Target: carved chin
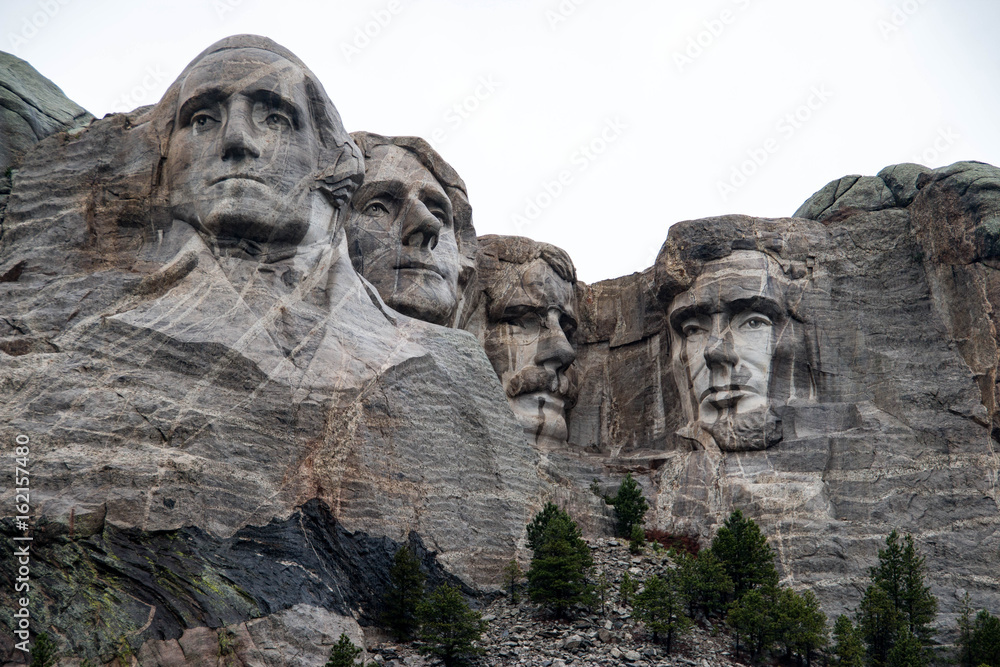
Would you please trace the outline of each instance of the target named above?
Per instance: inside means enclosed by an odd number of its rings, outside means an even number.
[[[565,444],[568,436],[568,431],[565,416],[565,403],[562,398],[548,392],[535,392],[517,396],[511,399],[511,406],[515,415],[522,427],[529,442],[536,444],[550,445]]]
[[[455,294],[448,289],[445,280],[440,276],[427,271],[431,275],[421,276],[419,283],[411,280],[404,283],[405,277],[399,280],[406,285],[402,289],[398,289],[386,300],[388,305],[399,312],[414,318],[441,325],[449,325],[457,304]]]
[[[753,451],[766,449],[780,442],[783,437],[782,423],[780,418],[770,407],[742,414],[729,413],[713,424],[700,424],[703,428],[711,434],[720,450],[728,452]]]

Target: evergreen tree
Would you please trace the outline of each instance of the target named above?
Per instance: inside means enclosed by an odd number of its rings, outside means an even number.
[[[611,588],[611,583],[606,573],[602,568],[596,580],[595,591],[596,598],[600,605],[600,613],[602,617],[605,616],[605,609],[609,592]]]
[[[710,550],[704,550],[695,557],[685,551],[675,552],[673,558],[677,562],[681,589],[688,602],[688,614],[693,617],[698,607],[706,617],[723,612],[725,599],[733,592],[733,585],[720,561]]]
[[[836,658],[835,666],[840,667],[864,667],[865,649],[859,631],[849,618],[842,614],[836,620],[833,631],[834,642],[833,653]]]
[[[623,575],[619,591],[619,599],[621,604],[630,606],[633,604],[633,600],[637,587],[637,582],[633,580],[629,572],[627,570]]]
[[[775,597],[778,589],[772,587],[761,587],[749,591],[732,603],[727,618],[727,623],[734,631],[736,642],[736,654],[740,651],[741,637],[744,641],[752,661],[756,661],[759,656],[773,644],[775,632]]]
[[[566,616],[573,606],[592,603],[592,588],[587,581],[587,574],[593,564],[590,548],[583,540],[579,529],[566,512],[556,508],[556,513],[552,513],[542,522],[538,521],[548,509],[548,505],[529,526],[529,542],[535,545],[530,569],[527,575],[529,586],[529,595],[533,601],[545,607],[557,616]],[[536,525],[540,528],[532,535],[532,525]]]
[[[341,633],[338,643],[332,648],[330,655],[325,667],[359,667],[355,660],[362,654],[362,649],[354,645],[345,633]]]
[[[967,591],[963,598],[958,621],[959,633],[959,664],[963,667],[978,667],[973,661],[971,649],[971,642],[973,627],[972,611],[973,611],[969,594]]]
[[[540,545],[547,527],[550,521],[565,514],[558,506],[551,502],[547,502],[543,508],[532,520],[528,525],[526,529],[527,535],[527,545],[533,551],[537,551]]]
[[[798,654],[800,663],[804,657],[807,665],[811,665],[811,655],[813,651],[826,645],[828,639],[825,614],[820,610],[818,601],[811,590],[800,594],[789,588],[783,588],[779,591],[774,609],[775,615],[773,622],[775,637],[785,648],[786,658],[790,659],[793,654]]]
[[[512,604],[516,604],[520,601],[517,592],[517,588],[519,584],[524,577],[524,573],[516,559],[512,559],[504,566],[503,573],[504,581],[505,585],[509,587],[511,595],[511,600]]]
[[[424,594],[424,586],[425,574],[420,570],[419,562],[407,544],[396,551],[393,565],[389,572],[390,586],[384,598],[384,607],[383,622],[399,640],[410,640],[419,626],[416,616],[417,607]]]
[[[887,667],[927,667],[929,663],[928,651],[924,647],[920,639],[907,628],[903,627],[887,656]]]
[[[858,611],[858,619],[862,634],[868,646],[868,654],[874,667],[882,667],[889,663],[889,655],[897,641],[905,638],[908,643],[910,634],[919,642],[923,654],[932,634],[931,623],[936,615],[937,601],[924,583],[925,559],[918,554],[911,535],[907,535],[901,542],[897,532],[893,530],[886,539],[886,548],[878,551],[878,563],[870,569],[871,582],[866,590]],[[909,659],[911,646],[906,645],[896,652],[897,659]]]
[[[446,667],[463,664],[474,655],[480,654],[484,650],[474,645],[488,626],[482,619],[480,613],[470,609],[460,591],[449,584],[444,584],[436,589],[419,602],[418,609],[418,616],[420,623],[421,652],[440,658]]]
[[[977,615],[970,634],[969,651],[971,662],[974,666],[985,665],[989,667],[1000,667],[1000,618],[994,616],[985,610],[981,610]]]
[[[620,484],[615,496],[608,501],[615,509],[618,534],[622,537],[631,537],[634,526],[641,527],[644,522],[644,516],[648,508],[648,504],[644,497],[638,484],[632,477],[629,472]]]
[[[760,529],[752,519],[745,518],[740,510],[735,510],[718,530],[711,546],[712,553],[717,557],[733,584],[733,597],[738,600],[749,591],[759,588],[777,585],[778,577],[773,561],[773,553]]]
[[[685,601],[679,589],[677,575],[670,573],[663,577],[654,575],[647,579],[641,592],[635,596],[634,607],[634,614],[653,634],[653,641],[657,642],[660,635],[664,635],[666,640],[666,652],[670,654],[674,636],[684,632],[691,624],[691,620],[684,612]]]
[[[40,633],[36,637],[31,649],[31,660],[30,667],[53,667],[58,660],[58,656],[55,644],[51,641],[46,633]]]
[[[631,533],[629,537],[629,550],[631,554],[636,555],[641,554],[645,545],[645,535],[642,527],[638,525],[632,526]]]

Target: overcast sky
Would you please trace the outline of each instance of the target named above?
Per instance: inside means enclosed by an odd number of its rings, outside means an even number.
[[[193,56],[218,39],[235,33],[265,34],[294,52],[319,76],[350,130],[426,137],[466,180],[478,233],[519,234],[554,243],[571,253],[583,281],[592,282],[641,270],[651,264],[672,222],[729,213],[786,217],[825,183],[848,174],[874,174],[886,165],[914,161],[934,167],[971,159],[1000,164],[1000,39],[1000,3],[993,0],[654,0],[327,0],[176,0],[169,2],[74,0],[4,0],[0,7],[0,48],[23,57],[96,117],[155,102]]]

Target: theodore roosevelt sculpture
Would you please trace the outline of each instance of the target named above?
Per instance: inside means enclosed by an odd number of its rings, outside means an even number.
[[[577,356],[571,342],[576,326],[575,269],[568,255],[557,247],[525,238],[487,235],[480,238],[477,266],[479,286],[483,299],[469,328],[478,335],[507,395],[510,404],[530,443],[541,445],[565,444],[567,437],[566,411],[575,403],[577,388],[576,378],[570,367]]]
[[[674,297],[668,307],[672,374],[677,385],[687,423],[680,433],[710,448],[713,441],[723,451],[766,449],[781,439],[780,418],[774,408],[799,399],[812,400],[816,391],[803,362],[807,357],[803,328],[793,311],[789,299],[792,285],[779,263],[765,253],[754,250],[736,250],[727,256],[705,263],[689,288]]]
[[[446,326],[460,326],[465,291],[471,284],[475,268],[476,236],[464,181],[425,140],[414,137],[386,137],[365,132],[355,132],[352,137],[364,153],[366,170],[364,183],[354,195],[346,225],[349,252],[355,269],[375,286],[383,300],[392,308],[411,317]]]

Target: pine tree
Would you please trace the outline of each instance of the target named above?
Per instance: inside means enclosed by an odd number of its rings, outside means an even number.
[[[833,653],[837,660],[835,664],[838,667],[864,667],[865,648],[858,629],[846,615],[841,614],[836,620],[833,631],[834,642]]]
[[[674,559],[678,564],[681,589],[688,602],[688,614],[693,617],[698,607],[706,617],[720,613],[724,610],[724,601],[733,591],[733,585],[722,564],[711,550],[704,550],[695,557],[684,551],[675,553]]]
[[[648,504],[644,497],[638,484],[628,472],[626,476],[621,482],[615,496],[608,501],[615,509],[617,521],[617,529],[620,537],[631,537],[634,526],[641,527],[644,522],[644,516],[648,508]]]
[[[759,588],[777,585],[778,575],[773,562],[773,553],[760,529],[752,519],[745,518],[740,510],[735,510],[718,530],[711,546],[712,553],[717,557],[733,584],[733,597],[738,600],[749,591]]]
[[[46,633],[40,633],[36,637],[31,649],[31,659],[30,667],[53,667],[58,660],[58,656],[55,644],[51,641]]]
[[[480,613],[470,609],[460,591],[449,584],[444,584],[425,597],[418,605],[418,618],[420,622],[420,638],[423,644],[418,648],[421,652],[440,658],[446,667],[463,664],[473,656],[484,652],[474,644],[486,630],[487,625],[482,619]]]
[[[328,660],[324,667],[359,667],[355,660],[362,654],[362,649],[354,645],[350,639],[345,633],[341,633],[338,643],[333,646]]]
[[[727,618],[727,624],[734,630],[736,642],[736,653],[739,654],[741,638],[745,640],[746,647],[749,649],[751,660],[755,661],[765,650],[770,648],[774,640],[775,599],[777,592],[776,587],[761,587],[749,591],[732,603]]]
[[[627,570],[623,575],[619,591],[619,599],[621,604],[629,606],[633,605],[633,600],[637,587],[637,582],[633,580],[629,572]]]
[[[806,591],[800,594],[789,588],[781,588],[775,606],[774,630],[776,639],[785,646],[786,656],[789,660],[793,653],[798,655],[800,662],[803,657],[807,665],[811,665],[811,655],[813,651],[826,645],[828,641],[828,635],[826,627],[826,617],[819,607],[819,603],[812,591]]]
[[[977,615],[973,624],[970,637],[969,651],[972,662],[974,666],[985,665],[992,667],[1000,667],[1000,618],[994,616],[985,610],[981,610]]]
[[[592,603],[592,589],[587,580],[587,575],[593,564],[589,546],[583,541],[580,530],[567,513],[557,508],[555,513],[550,512],[544,522],[538,520],[548,511],[548,505],[529,526],[529,543],[534,544],[534,552],[527,577],[529,584],[529,595],[534,602],[542,605],[557,616],[564,617],[574,606]],[[532,535],[532,525],[537,527]]]
[[[902,542],[895,530],[886,539],[886,548],[878,551],[878,563],[870,569],[871,583],[866,590],[858,611],[858,621],[873,667],[882,667],[890,662],[889,655],[897,642],[912,635],[919,642],[924,653],[933,632],[930,625],[936,615],[937,601],[924,583],[925,559],[918,554],[911,535],[906,535]],[[910,646],[903,646],[896,654],[898,659],[911,655]]]
[[[517,592],[517,588],[524,576],[522,569],[516,559],[512,559],[504,566],[503,573],[505,586],[509,587],[511,595],[511,600],[512,604],[517,604],[520,600]]]
[[[660,634],[665,635],[667,654],[671,652],[674,636],[684,632],[692,623],[690,619],[684,612],[685,601],[679,589],[677,575],[672,572],[664,576],[654,575],[647,579],[641,592],[635,596],[634,606],[634,614],[653,634],[653,642],[658,641]]]
[[[895,641],[887,657],[887,667],[927,667],[929,663],[928,653],[919,638],[904,626]]]
[[[645,535],[641,526],[637,525],[633,525],[629,537],[629,550],[631,554],[636,555],[641,554],[645,545]]]
[[[383,616],[383,622],[395,635],[400,640],[411,640],[418,627],[416,615],[417,606],[424,594],[424,585],[425,575],[420,569],[418,560],[407,545],[403,545],[396,552],[393,565],[389,572],[390,586],[384,599],[385,610]]]
[[[547,502],[541,511],[533,517],[532,521],[528,525],[526,529],[527,535],[527,545],[532,551],[536,551],[540,545],[549,522],[555,518],[565,514],[558,506],[551,502]]]

